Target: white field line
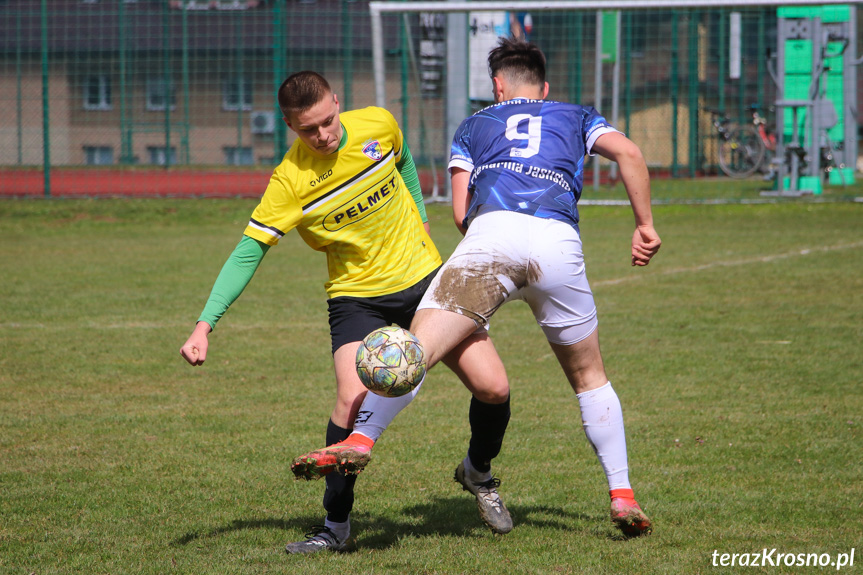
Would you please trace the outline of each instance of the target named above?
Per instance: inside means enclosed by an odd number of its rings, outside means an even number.
[[[734,260],[718,261],[696,266],[665,269],[654,274],[635,275],[613,279],[591,282],[591,286],[606,286],[617,285],[632,281],[653,278],[655,277],[697,272],[722,267],[732,267],[746,265],[768,263],[790,258],[807,256],[812,254],[859,248],[863,247],[863,241],[853,243],[809,248],[783,253]]]
[[[735,260],[718,261],[698,266],[672,268],[655,273],[635,275],[613,279],[590,282],[592,287],[620,285],[627,282],[677,274],[697,272],[720,267],[732,267],[744,265],[759,264],[797,257],[801,257],[815,254],[863,247],[863,241],[852,243],[810,248],[783,253]],[[159,329],[180,327],[188,324],[149,324],[131,322],[127,324],[112,324],[104,325],[88,324],[84,326],[64,326],[68,328],[77,329],[81,327],[100,329]],[[48,326],[41,323],[29,323],[9,322],[0,324],[0,329],[42,329]],[[272,329],[272,326],[249,325],[232,326],[232,330]],[[52,326],[52,329],[63,329],[63,326]],[[292,322],[292,326],[299,325]]]

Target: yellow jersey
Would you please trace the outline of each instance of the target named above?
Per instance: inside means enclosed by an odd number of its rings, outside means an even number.
[[[412,286],[441,265],[440,255],[425,230],[415,202],[396,166],[401,159],[403,136],[394,117],[383,108],[370,107],[339,114],[344,133],[343,144],[338,151],[325,158],[316,157],[301,140],[297,139],[274,172],[259,204],[254,211],[244,234],[269,245],[276,245],[283,235],[295,227],[308,246],[327,254],[329,279],[325,286],[329,298],[341,296],[368,297],[392,294]]]

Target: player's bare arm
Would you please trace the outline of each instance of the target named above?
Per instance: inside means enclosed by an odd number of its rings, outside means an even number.
[[[637,145],[620,133],[608,133],[599,137],[593,146],[593,150],[609,160],[617,162],[620,169],[621,178],[629,198],[635,219],[636,227],[632,240],[631,262],[632,266],[646,266],[661,247],[661,240],[653,225],[650,197],[650,188],[649,173],[642,153]]]
[[[455,225],[463,235],[467,232],[463,224],[470,202],[470,196],[468,188],[470,177],[470,172],[460,168],[452,168],[451,176],[453,217]]]
[[[190,364],[194,366],[199,366],[203,364],[206,358],[208,346],[208,335],[211,330],[210,325],[203,321],[199,321],[190,336],[181,348],[180,353],[183,358]]]

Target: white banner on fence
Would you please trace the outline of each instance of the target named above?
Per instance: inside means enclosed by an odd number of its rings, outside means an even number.
[[[510,33],[509,13],[505,11],[496,11],[492,12],[470,12],[468,18],[469,32],[469,98],[472,100],[489,101],[493,99],[487,63],[488,54],[496,45],[499,37],[507,37]]]

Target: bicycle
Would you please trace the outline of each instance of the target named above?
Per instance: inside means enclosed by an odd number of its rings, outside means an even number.
[[[752,124],[738,125],[732,122],[725,112],[717,109],[705,108],[712,116],[712,123],[718,134],[719,143],[717,151],[719,167],[727,176],[738,179],[748,177],[771,163],[776,144],[775,136],[768,131],[766,118],[760,115],[756,105],[749,108],[752,116]]]

